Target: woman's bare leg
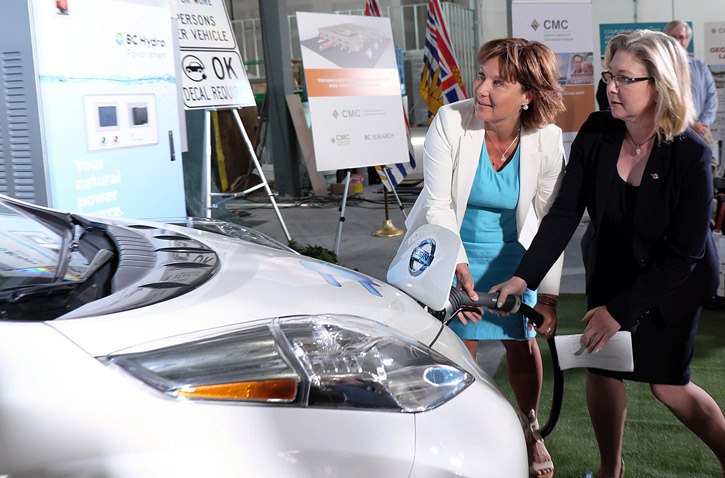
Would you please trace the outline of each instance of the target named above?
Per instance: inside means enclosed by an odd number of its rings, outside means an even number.
[[[622,460],[621,454],[624,430],[624,425],[627,411],[626,394],[623,382],[619,379],[611,378],[587,372],[586,389],[587,402],[589,413],[600,454],[600,478],[619,477]]]
[[[725,418],[719,406],[709,394],[693,383],[690,382],[683,386],[673,385],[651,384],[651,390],[654,396],[659,400],[688,428],[694,433],[713,451],[720,462],[725,477]]]
[[[525,417],[529,417],[529,410],[534,410],[538,417],[538,409],[543,379],[543,366],[540,351],[536,340],[532,339],[522,341],[506,340],[502,341],[506,351],[508,378],[519,408]],[[530,455],[530,462],[535,463],[544,463],[552,459],[542,440],[529,443]],[[540,474],[548,475],[553,471],[553,467],[541,470]]]

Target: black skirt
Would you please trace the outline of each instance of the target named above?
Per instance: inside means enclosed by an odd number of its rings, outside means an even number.
[[[675,323],[666,326],[658,310],[654,307],[651,313],[644,317],[631,329],[634,363],[634,372],[615,372],[597,369],[589,369],[593,373],[621,379],[656,384],[684,385],[691,379],[689,366],[694,350],[694,337],[700,317],[701,307],[696,308]],[[639,188],[628,184],[615,173],[599,230],[601,248],[598,252],[595,268],[588,290],[588,309],[604,305],[632,284],[641,272],[631,248],[634,233],[633,218]]]

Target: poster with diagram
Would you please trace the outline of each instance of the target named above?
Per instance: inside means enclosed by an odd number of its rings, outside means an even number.
[[[297,12],[297,18],[315,153],[318,170],[322,171],[379,165],[399,162],[408,155],[407,137],[401,102],[401,90],[389,18]]]

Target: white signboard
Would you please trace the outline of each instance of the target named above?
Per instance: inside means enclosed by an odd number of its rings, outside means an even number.
[[[707,65],[725,65],[725,22],[706,22],[704,26],[705,52],[705,56],[704,60]]]
[[[179,45],[181,50],[182,90],[183,102],[186,109],[251,106],[256,104],[226,11],[225,2],[218,0],[176,0],[177,10],[177,29]]]
[[[227,16],[224,0],[177,0],[177,9],[179,44],[182,49],[237,49],[235,37]]]
[[[183,100],[186,108],[206,108],[230,105],[251,106],[255,104],[253,93],[249,84],[241,58],[238,52],[234,50],[207,51],[197,50],[182,50],[181,60],[184,77],[182,84]]]
[[[315,154],[318,170],[322,171],[396,163],[407,161],[408,153],[406,127],[401,104],[400,85],[389,18],[296,12],[309,102]]]

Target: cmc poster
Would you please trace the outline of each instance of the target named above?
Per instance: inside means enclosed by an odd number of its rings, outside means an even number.
[[[297,12],[297,17],[304,71],[309,102],[310,116],[317,167],[320,171],[379,165],[399,162],[408,156],[407,137],[401,102],[401,90],[389,18]]]
[[[580,127],[594,109],[595,97],[594,64],[592,22],[592,10],[590,2],[545,2],[515,1],[512,5],[512,16],[513,36],[541,42],[550,47],[557,57],[559,72],[559,84],[563,87],[566,110],[555,122],[563,129],[565,143],[570,143]]]

